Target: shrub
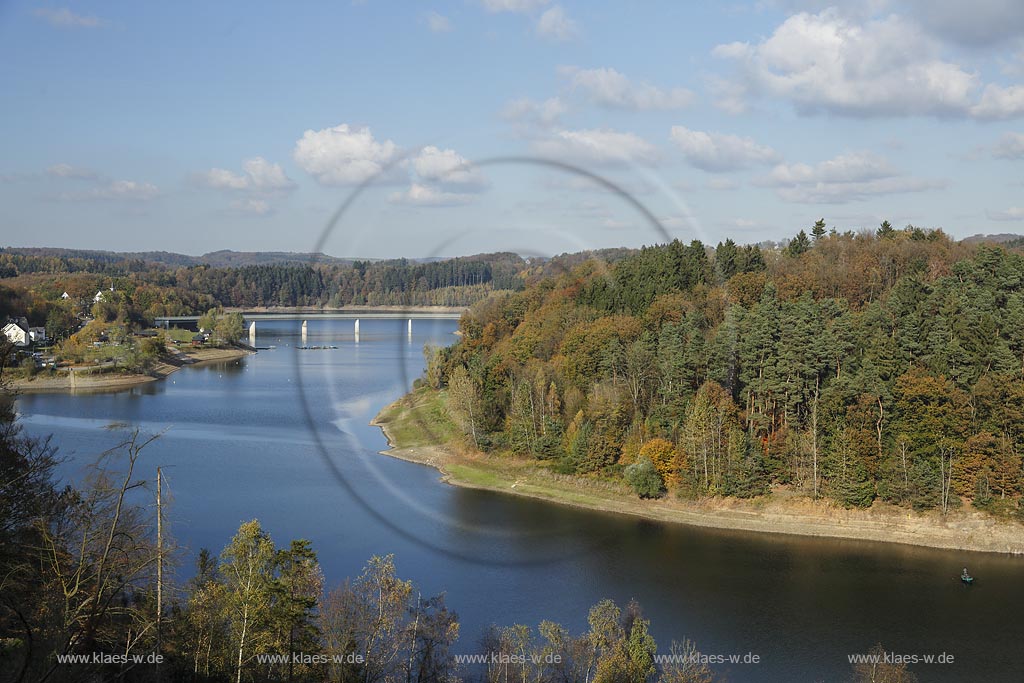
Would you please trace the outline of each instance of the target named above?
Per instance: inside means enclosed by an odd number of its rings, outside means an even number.
[[[637,462],[625,468],[625,479],[640,498],[656,498],[662,496],[666,490],[664,481],[650,459],[642,456]]]

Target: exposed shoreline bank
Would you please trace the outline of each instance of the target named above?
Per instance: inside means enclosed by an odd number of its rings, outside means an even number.
[[[958,510],[944,517],[935,511],[917,512],[878,502],[868,510],[846,509],[829,501],[775,494],[751,500],[727,499],[684,501],[669,497],[659,500],[641,500],[623,487],[552,473],[533,462],[462,453],[421,428],[428,420],[414,415],[423,408],[422,395],[413,392],[385,407],[369,424],[381,428],[390,447],[381,454],[436,468],[448,484],[536,498],[566,505],[695,526],[764,533],[775,533],[914,545],[940,549],[1024,555],[1024,524],[1000,521],[977,510]]]
[[[79,373],[72,379],[68,372],[52,377],[44,377],[38,376],[31,379],[10,379],[8,385],[11,391],[17,394],[40,393],[86,393],[90,392],[122,389],[162,380],[184,367],[237,360],[254,352],[239,348],[228,349],[201,349],[187,353],[179,351],[167,353],[148,374]]]

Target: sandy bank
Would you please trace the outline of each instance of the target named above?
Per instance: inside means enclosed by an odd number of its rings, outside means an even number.
[[[370,424],[381,428],[391,447],[382,454],[438,468],[448,484],[483,489],[542,499],[556,503],[688,525],[766,533],[777,533],[908,544],[944,549],[1024,554],[1024,524],[1000,521],[983,512],[970,509],[956,511],[944,516],[935,511],[917,512],[878,502],[868,510],[845,509],[827,500],[817,501],[781,492],[751,500],[716,498],[693,502],[668,497],[661,500],[640,500],[622,485],[553,473],[533,462],[462,452],[434,441],[420,418],[414,417],[416,394],[409,395],[386,407]]]
[[[171,350],[146,374],[93,373],[78,371],[73,380],[69,372],[63,372],[53,376],[37,376],[31,379],[10,379],[9,388],[16,393],[48,393],[52,392],[83,393],[121,389],[157,381],[166,377],[185,366],[236,360],[253,352],[242,349],[219,349],[211,348],[182,351],[175,349]]]

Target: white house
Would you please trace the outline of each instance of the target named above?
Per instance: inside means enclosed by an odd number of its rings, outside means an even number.
[[[24,347],[29,345],[29,335],[27,331],[18,324],[13,322],[5,325],[3,331],[8,340],[16,346]]]
[[[104,294],[103,290],[98,290],[96,294],[93,299],[94,303],[97,303],[104,300]],[[114,292],[115,289],[112,283],[109,289],[110,292]]]
[[[41,342],[47,339],[45,327],[30,327],[28,331],[30,340],[35,343]]]
[[[68,292],[64,291],[62,295],[61,294],[61,299],[66,300],[71,298]]]

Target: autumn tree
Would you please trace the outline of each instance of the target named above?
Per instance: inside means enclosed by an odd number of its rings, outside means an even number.
[[[242,524],[234,537],[221,554],[220,561],[220,570],[225,586],[225,606],[228,614],[229,636],[234,655],[233,670],[235,682],[240,683],[248,664],[256,655],[269,651],[273,643],[273,636],[269,619],[272,597],[275,548],[269,536],[263,530],[256,519]]]

